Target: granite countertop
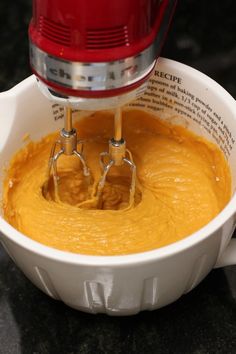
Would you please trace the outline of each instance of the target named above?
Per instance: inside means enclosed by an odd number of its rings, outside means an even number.
[[[160,310],[141,313],[132,317],[115,318],[104,315],[91,315],[73,310],[61,303],[50,299],[28,281],[0,246],[0,354],[41,354],[54,353],[59,354],[96,353],[174,353],[181,354],[190,353],[199,354],[236,353],[236,266],[213,270],[199,286],[176,302]],[[236,98],[236,42],[234,0],[225,0],[221,2],[200,0],[181,0],[178,5],[173,24],[163,51],[162,55],[192,66],[212,77]],[[12,2],[0,0],[0,36],[1,40],[0,63],[0,91],[7,90],[30,74],[28,59],[27,27],[31,14],[31,0],[20,0]]]

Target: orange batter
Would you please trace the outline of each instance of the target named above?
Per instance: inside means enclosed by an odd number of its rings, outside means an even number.
[[[103,210],[96,210],[96,201],[93,197],[100,176],[99,153],[107,150],[108,140],[113,134],[113,116],[109,113],[95,113],[77,124],[79,136],[85,139],[84,154],[92,175],[92,181],[84,180],[79,162],[73,158],[63,156],[59,161],[60,189],[59,187],[60,202],[55,201],[52,181],[49,181],[49,191],[43,193],[50,149],[58,133],[51,134],[38,142],[31,142],[14,156],[10,164],[4,184],[4,195],[3,199],[5,219],[18,230],[35,240],[52,247],[76,253],[99,255],[119,255],[146,251],[170,244],[187,236],[204,226],[222,210],[231,197],[231,177],[229,167],[222,153],[217,146],[191,133],[184,128],[166,123],[146,113],[139,111],[128,111],[123,114],[123,133],[137,168],[137,179],[138,185],[135,197],[135,205],[132,209],[127,207],[129,187],[129,170],[125,168],[113,170],[103,192]],[[91,199],[88,203],[83,205],[83,200]]]

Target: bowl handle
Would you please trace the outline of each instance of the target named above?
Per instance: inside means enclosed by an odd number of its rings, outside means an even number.
[[[218,260],[214,268],[217,268],[232,265],[236,265],[236,238],[232,238],[234,239],[231,239],[228,245],[223,253]]]

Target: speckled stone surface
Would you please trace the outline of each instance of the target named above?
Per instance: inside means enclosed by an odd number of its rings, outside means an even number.
[[[0,354],[37,354],[118,353],[209,354],[236,354],[236,266],[212,271],[199,286],[176,302],[160,310],[141,313],[132,317],[114,318],[103,315],[91,315],[70,309],[61,303],[49,298],[31,284],[14,264],[0,245]],[[192,66],[212,77],[236,98],[236,30],[235,0],[213,1],[197,0],[183,0],[179,2],[172,27],[162,55]],[[0,0],[0,91],[7,90],[29,75],[27,32],[27,27],[31,14],[31,1],[27,0],[8,1]]]

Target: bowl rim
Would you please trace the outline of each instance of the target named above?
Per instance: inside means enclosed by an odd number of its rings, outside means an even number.
[[[9,239],[22,248],[40,256],[59,262],[78,265],[95,266],[114,266],[118,267],[129,266],[151,262],[155,260],[166,258],[182,252],[202,242],[219,229],[234,215],[236,215],[236,193],[234,193],[228,203],[220,213],[207,224],[197,231],[190,235],[180,240],[165,246],[153,250],[137,253],[122,255],[116,255],[106,256],[82,254],[65,251],[50,247],[32,239],[17,230],[0,216],[0,231]],[[183,72],[186,76],[188,75],[204,87],[214,89],[214,94],[219,96],[220,100],[223,95],[225,104],[235,113],[235,123],[236,121],[236,102],[232,96],[221,86],[215,81],[203,73],[185,64],[166,58],[159,58],[158,62],[168,66],[168,69],[178,69],[178,72]],[[35,77],[32,75],[8,91],[1,93],[1,95],[10,95],[17,96],[25,88],[35,83]],[[0,242],[3,237],[0,233]]]

